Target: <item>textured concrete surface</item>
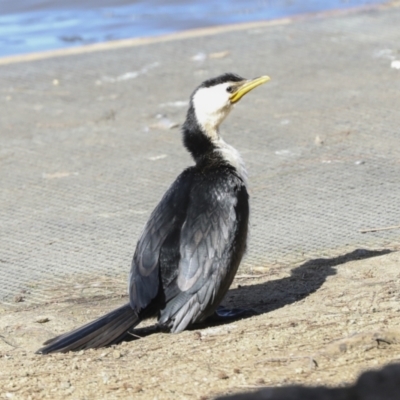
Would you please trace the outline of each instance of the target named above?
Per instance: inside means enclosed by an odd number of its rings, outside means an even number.
[[[28,301],[46,301],[44,287],[86,274],[89,281],[96,274],[127,274],[137,238],[149,214],[176,175],[192,161],[181,145],[179,127],[168,129],[169,125],[183,123],[189,94],[204,79],[230,70],[249,78],[268,73],[272,81],[245,98],[222,127],[225,139],[239,150],[247,163],[250,179],[252,210],[249,250],[242,269],[255,272],[267,271],[270,266],[337,254],[352,248],[377,248],[400,242],[400,228],[362,234],[361,229],[400,225],[400,112],[400,70],[395,67],[400,57],[399,30],[400,8],[392,7],[345,15],[300,19],[287,23],[239,29],[216,34],[84,54],[0,66],[0,301],[7,302],[23,297]]]

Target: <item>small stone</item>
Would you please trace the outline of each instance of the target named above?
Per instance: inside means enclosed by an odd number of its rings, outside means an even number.
[[[236,374],[240,374],[241,372],[242,371],[238,368],[234,368],[233,372]]]
[[[132,388],[132,392],[136,393],[141,392],[143,391],[143,387],[141,385],[137,385]]]
[[[54,86],[58,86],[60,82],[59,81],[58,79],[53,79],[52,83]]]
[[[217,376],[218,376],[219,379],[223,379],[224,380],[229,378],[229,377],[224,371],[220,371]]]
[[[391,68],[400,70],[400,60],[393,60],[391,63]]]
[[[265,380],[262,378],[260,378],[256,380],[256,384],[259,385],[263,385],[265,384]]]
[[[121,357],[121,353],[117,350],[114,350],[112,354],[113,358],[115,359],[119,359]]]
[[[60,383],[60,388],[63,389],[68,389],[71,385],[69,381],[65,381]]]
[[[320,146],[321,146],[325,143],[324,142],[320,137],[318,134],[317,136],[316,136],[314,141],[315,145]]]
[[[195,332],[194,333],[194,339],[196,340],[200,340],[202,337],[201,332],[197,331]]]
[[[47,317],[40,317],[35,321],[38,323],[42,323],[40,324],[48,322],[51,320]]]

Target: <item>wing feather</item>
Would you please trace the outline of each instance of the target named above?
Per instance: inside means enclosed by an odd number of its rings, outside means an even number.
[[[145,307],[157,296],[159,289],[159,262],[160,250],[169,234],[184,220],[190,188],[191,180],[191,171],[189,168],[180,175],[165,194],[160,202],[154,210],[144,228],[141,236],[137,244],[132,263],[129,282],[129,294],[131,307],[138,312]]]
[[[160,319],[160,323],[169,323],[172,332],[179,332],[183,330],[191,323],[203,318],[205,313],[220,293],[220,289],[227,290],[236,271],[238,264],[232,267],[232,251],[238,228],[237,206],[239,201],[245,201],[244,210],[244,222],[247,230],[248,207],[246,190],[239,180],[231,177],[231,181],[221,180],[221,185],[213,185],[212,191],[205,191],[201,185],[195,185],[191,190],[186,218],[181,231],[179,272],[177,282],[180,293],[163,311]]]

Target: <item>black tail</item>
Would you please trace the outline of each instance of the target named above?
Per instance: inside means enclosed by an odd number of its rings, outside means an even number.
[[[142,319],[137,312],[133,310],[129,304],[127,304],[103,316],[98,319],[72,331],[53,338],[45,342],[43,347],[36,352],[38,354],[47,354],[53,352],[62,352],[75,351],[83,349],[104,347],[118,342],[124,337],[129,329],[139,324]]]

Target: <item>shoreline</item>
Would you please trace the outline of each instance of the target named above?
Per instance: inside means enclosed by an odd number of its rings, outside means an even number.
[[[295,16],[268,20],[238,23],[191,29],[162,35],[138,37],[108,41],[74,47],[62,48],[51,50],[0,57],[0,66],[5,65],[42,60],[57,57],[63,57],[91,53],[116,49],[133,47],[178,40],[183,40],[197,37],[217,35],[218,34],[251,29],[263,28],[280,25],[286,25],[298,21],[317,18],[338,17],[349,14],[365,11],[384,9],[388,7],[398,7],[400,4],[396,1],[383,4],[376,4],[343,9],[337,9],[311,13],[299,14]]]

